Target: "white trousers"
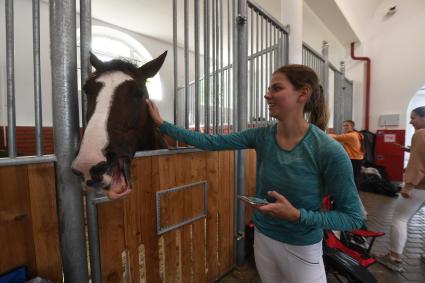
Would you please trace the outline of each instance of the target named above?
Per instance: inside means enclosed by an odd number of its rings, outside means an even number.
[[[301,246],[290,245],[277,241],[266,236],[255,229],[254,242],[254,251],[256,266],[263,283],[326,283],[326,275],[322,255],[322,242],[311,245]]]
[[[425,201],[425,190],[419,189],[412,189],[412,197],[407,199],[400,196],[397,201],[396,207],[394,213],[390,236],[390,250],[398,254],[402,254],[407,240],[407,226],[408,222],[419,209],[424,205]]]

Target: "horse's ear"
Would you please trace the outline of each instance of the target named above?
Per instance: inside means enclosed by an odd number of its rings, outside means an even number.
[[[101,69],[103,65],[103,62],[99,59],[91,52],[90,53],[90,62],[93,67],[97,70]]]
[[[138,68],[138,72],[139,76],[144,78],[145,79],[153,77],[158,72],[162,65],[164,61],[167,54],[167,50],[165,52],[155,59],[152,60],[148,62],[142,66]]]

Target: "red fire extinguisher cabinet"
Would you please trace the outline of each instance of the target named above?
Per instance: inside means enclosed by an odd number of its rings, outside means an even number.
[[[375,160],[376,164],[380,165],[385,166],[387,172],[391,181],[401,182],[403,179],[404,151],[399,145],[404,145],[405,141],[405,130],[378,130],[376,134],[375,155]]]

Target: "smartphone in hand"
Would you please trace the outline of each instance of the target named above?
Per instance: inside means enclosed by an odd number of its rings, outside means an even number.
[[[267,200],[263,199],[253,196],[239,195],[238,198],[252,205],[256,206],[260,206],[269,204],[269,202]]]

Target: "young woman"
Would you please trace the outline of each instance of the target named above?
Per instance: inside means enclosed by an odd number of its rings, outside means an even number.
[[[257,166],[256,197],[266,198],[272,203],[261,206],[257,206],[253,217],[256,228],[255,232],[254,249],[256,265],[262,281],[267,283],[282,282],[295,282],[300,283],[327,282],[322,257],[322,245],[323,229],[344,230],[358,229],[363,225],[358,196],[353,177],[350,161],[343,148],[323,131],[327,123],[327,112],[322,91],[317,76],[313,70],[303,65],[287,65],[274,72],[265,97],[271,116],[277,119],[277,123],[267,127],[250,129],[228,135],[207,135],[182,129],[162,120],[155,103],[149,102],[151,115],[162,132],[176,139],[206,150],[242,149],[255,148],[257,155]],[[328,212],[321,211],[321,202],[324,194],[330,194],[336,202],[336,209]],[[310,122],[305,120],[305,114],[309,116]]]
[[[398,271],[402,271],[401,262],[401,258],[407,239],[407,224],[416,212],[424,206],[425,202],[425,105],[414,109],[411,113],[411,119],[410,123],[415,128],[415,132],[412,138],[409,161],[405,171],[404,180],[404,186],[401,191],[401,198],[399,198],[396,206],[392,223],[390,237],[390,251],[382,255],[378,255],[377,260],[391,269]]]

